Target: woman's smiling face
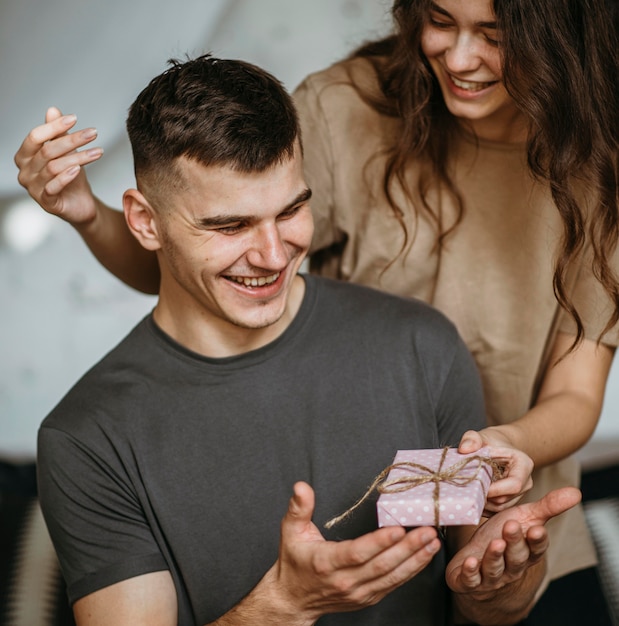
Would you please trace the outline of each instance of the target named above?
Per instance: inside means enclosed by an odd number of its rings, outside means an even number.
[[[500,34],[497,29],[491,0],[437,0],[432,2],[422,36],[422,49],[439,83],[446,106],[455,117],[466,121],[476,134],[483,138],[508,141],[523,139],[521,117],[512,98],[507,92],[502,81],[502,65],[500,49]]]

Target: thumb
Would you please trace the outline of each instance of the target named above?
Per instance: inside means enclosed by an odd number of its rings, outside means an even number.
[[[464,433],[459,444],[458,448],[458,452],[465,454],[475,452],[481,448],[484,444],[483,440],[480,434],[476,431],[471,430]]]
[[[315,502],[314,492],[311,486],[304,482],[297,482],[293,487],[293,494],[290,499],[288,509],[282,523],[282,533],[286,531],[291,532],[303,532],[311,522],[314,510]]]
[[[582,495],[579,489],[572,487],[559,488],[548,493],[538,501],[531,503],[531,512],[533,516],[538,519],[544,524],[550,519],[565,512],[576,505],[581,501]]]
[[[57,107],[53,106],[47,109],[45,117],[45,122],[48,123],[53,121],[61,117],[62,115],[61,111]]]

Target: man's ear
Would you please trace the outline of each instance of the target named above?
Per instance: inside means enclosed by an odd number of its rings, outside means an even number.
[[[125,218],[130,231],[145,249],[154,251],[160,249],[161,245],[158,226],[155,211],[141,192],[136,189],[127,189],[123,196],[123,203]]]

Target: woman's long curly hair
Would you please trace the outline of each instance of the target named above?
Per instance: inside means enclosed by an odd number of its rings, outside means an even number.
[[[530,170],[539,179],[547,182],[563,222],[562,242],[556,257],[553,286],[558,302],[575,320],[577,332],[574,348],[584,337],[583,322],[566,292],[567,273],[589,236],[593,252],[593,272],[615,305],[602,335],[619,321],[619,279],[609,262],[619,239],[618,153],[619,139],[618,121],[619,105],[616,16],[603,0],[494,0],[493,5],[501,41],[504,86],[528,121],[527,159]],[[382,93],[377,97],[357,86],[363,97],[380,113],[401,119],[401,130],[388,155],[383,187],[394,212],[408,237],[405,215],[389,191],[396,180],[406,189],[406,168],[411,158],[424,159],[431,165],[434,180],[441,181],[456,199],[459,210],[457,222],[446,230],[439,230],[438,245],[459,222],[465,209],[465,202],[449,176],[447,161],[451,139],[459,123],[448,111],[435,77],[421,50],[421,35],[430,10],[430,0],[395,0],[392,11],[395,25],[394,33],[385,39],[367,43],[351,55],[365,58],[374,66]],[[589,214],[579,202],[573,189],[576,181],[586,181],[587,195],[597,203]],[[440,217],[425,199],[432,180],[421,181],[419,191],[424,203],[423,208],[440,227]]]

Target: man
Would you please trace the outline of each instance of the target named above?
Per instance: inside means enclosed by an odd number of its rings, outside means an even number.
[[[41,505],[59,557],[78,624],[194,624],[357,625],[443,624],[449,617],[445,576],[452,590],[456,613],[483,624],[513,623],[526,614],[543,573],[547,520],[577,503],[579,492],[567,488],[540,501],[498,513],[477,531],[466,526],[448,530],[449,552],[460,550],[445,568],[445,551],[434,527],[377,529],[372,502],[331,531],[320,532],[325,521],[351,505],[400,448],[430,448],[458,442],[464,431],[485,425],[481,391],[473,361],[450,322],[425,305],[354,286],[297,274],[312,239],[311,194],[303,178],[300,135],[290,96],[272,76],[249,64],[203,57],[174,65],[150,83],[131,107],[127,125],[133,149],[137,186],[123,195],[125,217],[132,233],[146,250],[156,251],[161,272],[159,299],[154,311],[77,383],[41,425],[38,462]]]

